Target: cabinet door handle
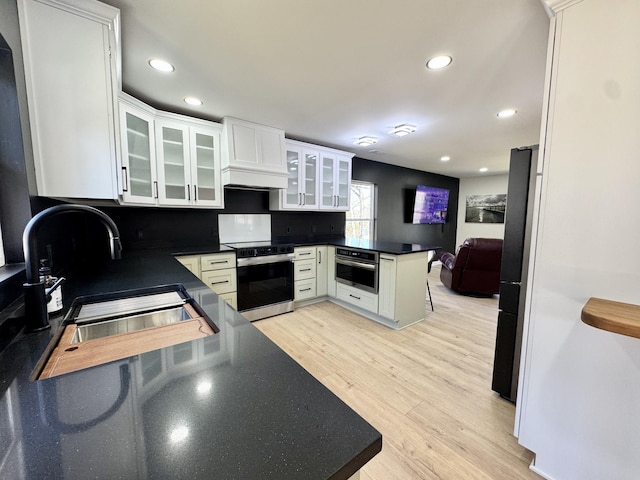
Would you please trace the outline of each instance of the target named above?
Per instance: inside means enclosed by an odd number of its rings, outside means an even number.
[[[229,283],[229,280],[223,280],[225,281],[211,282],[211,285],[215,285],[220,284]]]
[[[349,296],[358,300],[361,300],[361,297],[358,297],[354,295],[350,294],[349,295]]]
[[[298,204],[301,205],[302,203],[302,193],[299,193],[299,200]]]
[[[194,183],[193,188],[193,196],[194,202],[197,201],[197,187]]]
[[[384,257],[378,257],[381,259],[379,260],[392,261],[392,262],[396,260],[393,259]]]
[[[322,263],[321,258],[321,251],[316,252],[318,253],[318,264],[321,264]]]
[[[159,194],[158,183],[157,181],[154,181],[155,199],[157,199],[159,198]]]
[[[191,199],[190,186],[188,183],[186,186],[187,200],[190,201]]]
[[[123,185],[123,190],[124,192],[128,192],[129,191],[128,186],[128,176],[127,167],[122,167],[123,179],[122,177]]]

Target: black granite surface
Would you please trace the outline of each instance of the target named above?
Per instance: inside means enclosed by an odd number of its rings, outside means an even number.
[[[70,278],[64,286],[65,311],[74,297],[162,285],[181,283],[221,330],[216,335],[42,381],[28,379],[55,330],[19,336],[0,356],[0,459],[0,479],[88,479],[93,478],[152,479],[347,479],[381,450],[382,440],[378,432],[201,282],[166,252],[157,251],[126,255],[121,261],[111,261]]]
[[[363,240],[352,238],[346,238],[339,241],[331,242],[331,245],[358,248],[396,255],[401,255],[405,254],[437,250],[442,248],[441,246],[416,244],[401,243],[377,240]]]

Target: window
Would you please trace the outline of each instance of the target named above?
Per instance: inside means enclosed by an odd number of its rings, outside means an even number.
[[[353,181],[351,187],[351,208],[346,214],[345,237],[352,238],[371,240],[375,238],[375,184],[364,182]]]
[[[3,245],[2,236],[2,232],[0,227],[0,267],[4,266],[5,264],[5,258]]]

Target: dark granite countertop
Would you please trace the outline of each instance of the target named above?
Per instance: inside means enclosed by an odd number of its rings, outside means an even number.
[[[340,400],[166,252],[132,253],[69,279],[64,286],[65,310],[73,297],[175,283],[181,283],[220,329],[219,334],[34,383],[29,377],[54,332],[46,331],[20,336],[0,354],[0,459],[0,477],[10,479],[168,478],[271,479],[347,479],[381,450],[382,435]]]
[[[393,242],[378,240],[363,240],[351,238],[346,238],[341,241],[331,243],[331,245],[357,248],[391,254],[395,255],[399,255],[437,250],[442,248],[441,246],[403,243]]]

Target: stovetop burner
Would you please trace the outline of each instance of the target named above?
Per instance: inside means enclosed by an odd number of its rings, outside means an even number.
[[[258,241],[256,242],[245,242],[227,243],[225,245],[236,250],[236,258],[246,258],[282,254],[294,253],[294,244],[274,244],[269,241]]]

